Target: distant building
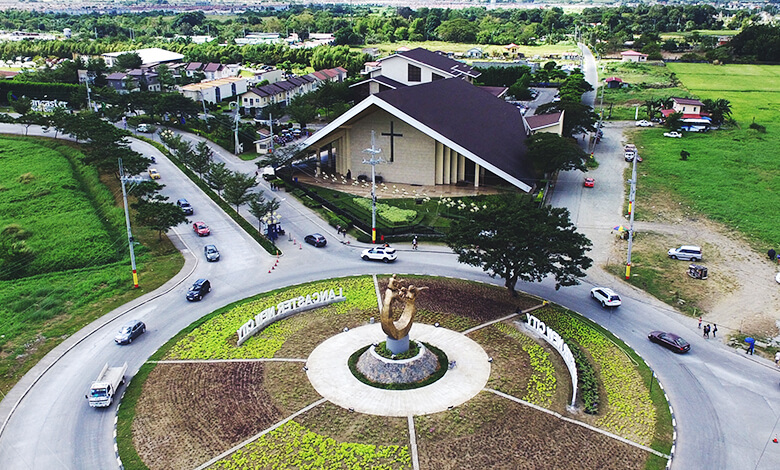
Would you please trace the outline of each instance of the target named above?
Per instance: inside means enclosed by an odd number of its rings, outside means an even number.
[[[563,120],[564,112],[555,112],[557,113],[542,114],[524,117],[524,119],[531,135],[539,133],[553,133],[562,136],[563,128]]]
[[[161,91],[161,86],[158,80],[158,74],[147,70],[137,69],[126,72],[116,72],[107,76],[108,86],[112,88],[121,94],[126,94],[135,91],[146,91],[157,92]]]
[[[149,68],[163,63],[174,62],[178,62],[184,60],[184,55],[159,48],[148,48],[142,49],[128,51],[105,53],[101,55],[108,67],[113,67],[118,56],[130,53],[135,53],[139,55],[142,61],[141,68]]]
[[[617,88],[621,88],[622,84],[623,84],[623,80],[618,77],[610,77],[604,80],[608,88],[612,89]]]
[[[191,84],[180,87],[180,90],[183,95],[195,101],[205,101],[211,103],[217,103],[230,98],[239,96],[247,91],[247,79],[238,77],[228,77],[220,79]]]
[[[484,54],[484,52],[482,48],[477,47],[469,49],[465,54],[465,57],[470,58],[482,58]]]
[[[642,62],[646,62],[648,55],[637,52],[633,50],[630,50],[621,52],[621,57],[623,62],[635,62],[639,63]]]
[[[712,126],[711,118],[703,113],[704,104],[700,100],[694,99],[672,97],[672,108],[660,110],[664,118],[674,113],[678,113],[682,114],[681,123],[681,127],[686,130],[693,131],[706,131]]]

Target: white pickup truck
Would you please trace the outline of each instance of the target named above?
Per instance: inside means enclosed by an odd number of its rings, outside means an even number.
[[[124,383],[124,376],[128,366],[126,361],[123,366],[111,367],[107,364],[103,367],[97,378],[92,385],[89,393],[86,397],[91,407],[107,407],[111,405],[115,394],[120,385]]]

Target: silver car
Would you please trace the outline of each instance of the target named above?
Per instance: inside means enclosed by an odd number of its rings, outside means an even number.
[[[701,247],[695,246],[681,246],[679,247],[670,249],[667,254],[672,259],[688,260],[693,261],[698,261],[702,259],[702,251]]]
[[[220,257],[220,254],[215,245],[206,245],[204,248],[204,253],[207,261],[219,261]]]

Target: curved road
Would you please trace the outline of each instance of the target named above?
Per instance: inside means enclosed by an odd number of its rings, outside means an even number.
[[[129,362],[128,377],[133,375],[149,356],[186,325],[221,306],[257,293],[310,280],[366,273],[416,273],[460,277],[501,284],[479,270],[458,264],[454,255],[445,249],[422,247],[418,252],[402,246],[397,264],[365,263],[356,256],[360,246],[340,244],[334,230],[292,198],[285,199],[280,210],[286,231],[295,239],[318,230],[330,240],[327,248],[299,247],[285,237],[278,242],[285,253],[272,273],[267,272],[275,262],[191,182],[149,144],[134,142],[134,149],[157,157],[165,194],[172,198],[187,197],[196,210],[191,220],[202,220],[211,226],[214,235],[200,240],[187,225],[178,227],[170,235],[188,259],[183,270],[164,287],[105,316],[66,341],[23,378],[0,404],[0,469],[61,469],[114,468],[113,429],[116,403],[106,410],[90,409],[83,396],[103,364]],[[553,282],[518,285],[521,289],[575,310],[610,329],[630,345],[653,367],[669,394],[679,431],[672,468],[755,469],[780,469],[780,446],[770,442],[780,431],[780,376],[768,362],[738,354],[718,343],[700,338],[693,320],[680,315],[641,292],[629,290],[612,278],[611,284],[623,294],[623,306],[615,311],[605,311],[589,299],[592,278],[605,279],[596,267],[582,285],[555,290]],[[622,155],[611,155],[606,151],[599,157],[602,164],[594,173],[600,192],[582,192],[581,175],[574,171],[560,176],[553,200],[553,204],[572,208],[573,221],[586,233],[606,228],[615,221],[608,215],[602,216],[607,224],[587,222],[597,214],[618,213],[622,197]],[[647,332],[654,329],[677,331],[692,343],[692,352],[679,356],[646,341]],[[148,332],[128,346],[116,346],[112,339],[122,322],[137,317],[148,324]],[[209,277],[214,289],[202,302],[188,303],[183,297],[188,285],[198,277]],[[224,258],[218,263],[206,263],[200,250],[207,243],[217,244]],[[600,149],[619,148],[620,133],[607,128]],[[252,163],[240,162],[222,149],[220,156],[237,169],[254,170]],[[19,126],[0,125],[0,131],[19,133]]]

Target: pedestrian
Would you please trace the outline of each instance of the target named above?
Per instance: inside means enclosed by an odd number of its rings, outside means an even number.
[[[713,338],[717,337],[716,336],[716,333],[718,329],[716,324],[713,324],[712,333]]]
[[[702,328],[701,324],[702,326],[702,317],[700,316],[698,320],[698,328],[700,329]]]
[[[418,249],[418,245],[417,236],[414,236],[412,243],[413,249],[413,250],[417,250]]]
[[[341,225],[337,225],[337,234],[341,234]]]
[[[349,168],[346,174],[346,178],[347,180],[351,180],[352,179],[351,176],[351,171]]]
[[[775,360],[776,365],[780,366],[780,350],[778,350],[775,355]]]
[[[770,260],[770,261],[775,260],[776,255],[776,251],[772,248],[770,248],[767,253]]]
[[[711,326],[707,325],[703,328],[703,337],[705,338],[709,338],[710,327]]]

